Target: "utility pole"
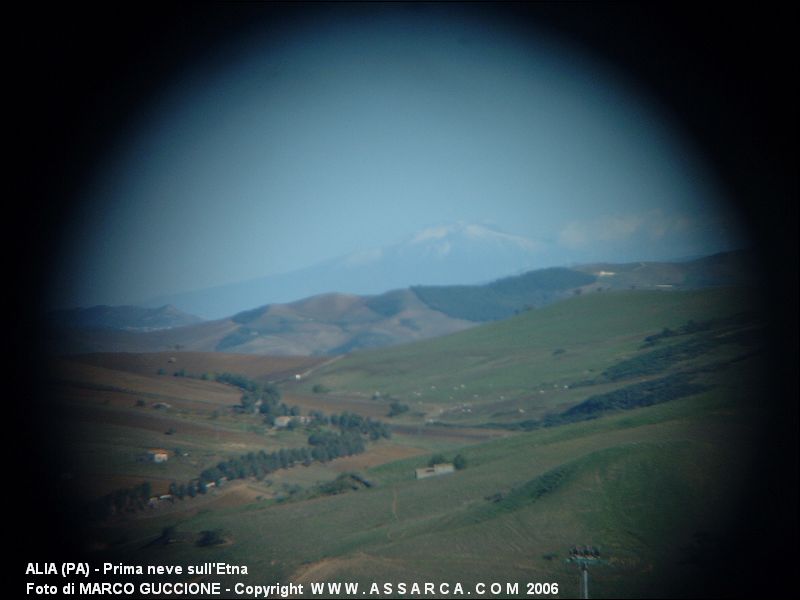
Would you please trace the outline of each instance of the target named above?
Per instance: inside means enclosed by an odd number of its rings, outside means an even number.
[[[589,596],[588,591],[588,567],[584,562],[581,566],[580,596],[583,599],[588,600]]]
[[[580,567],[579,590],[579,598],[588,600],[589,596],[588,586],[589,582],[588,571],[588,564],[600,564],[600,552],[593,546],[574,546],[570,549],[568,562],[576,563]]]

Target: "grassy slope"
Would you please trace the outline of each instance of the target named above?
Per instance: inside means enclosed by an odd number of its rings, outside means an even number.
[[[412,288],[415,294],[431,308],[453,317],[477,321],[486,321],[507,318],[526,307],[546,305],[566,296],[570,290],[594,283],[596,279],[594,275],[566,268],[549,268],[529,272],[521,275],[505,278],[483,285],[441,286],[417,286]]]
[[[202,560],[222,560],[249,565],[257,580],[426,581],[558,581],[566,597],[577,595],[577,571],[564,563],[567,548],[576,542],[599,545],[610,563],[592,573],[595,596],[661,595],[678,581],[674,574],[693,575],[689,548],[698,532],[724,536],[727,510],[747,469],[747,457],[751,442],[754,409],[746,404],[753,385],[740,367],[729,379],[729,384],[710,393],[594,421],[517,435],[462,449],[470,465],[466,470],[444,477],[415,482],[412,469],[425,463],[425,457],[407,459],[373,469],[368,475],[380,484],[375,489],[281,505],[263,502],[244,507],[205,513],[177,523],[179,531],[195,532],[218,527],[232,534],[235,544],[203,551]],[[159,562],[199,562],[198,550],[187,543],[139,551],[162,527],[176,522],[165,517],[128,531],[130,540],[117,551]],[[566,473],[561,483],[535,499],[525,495],[543,474],[561,469]],[[506,495],[504,502],[491,503],[485,497],[499,492]]]
[[[240,402],[242,390],[215,382],[156,374],[153,367],[137,373],[139,355],[119,356],[86,356],[77,361],[61,360],[51,372],[50,394],[53,400],[53,414],[61,423],[70,451],[61,458],[64,472],[69,475],[61,484],[72,490],[70,494],[85,498],[94,497],[147,480],[151,482],[155,492],[166,493],[170,480],[184,482],[196,477],[204,469],[222,460],[248,452],[306,445],[306,435],[301,432],[269,432],[260,419],[247,415],[234,415],[230,409]],[[162,447],[170,451],[170,458],[166,463],[156,464],[141,460],[148,449]],[[98,367],[88,363],[100,358],[116,368]],[[126,364],[115,364],[128,358],[131,370],[120,370]],[[169,408],[155,409],[157,403],[167,403]]]
[[[586,421],[444,450],[451,455],[458,451],[467,458],[468,469],[444,477],[415,481],[412,469],[426,464],[428,455],[415,456],[366,470],[378,487],[340,495],[279,503],[267,499],[180,516],[169,514],[116,525],[95,535],[118,541],[97,559],[186,564],[213,560],[247,565],[253,574],[248,582],[380,581],[559,582],[562,597],[577,596],[577,569],[564,561],[572,544],[595,544],[609,562],[592,570],[592,595],[626,597],[699,593],[681,586],[700,573],[699,559],[716,543],[727,540],[742,487],[751,481],[750,461],[760,426],[758,406],[760,359],[755,356],[704,376],[716,387],[698,395]],[[371,390],[380,382],[393,392],[466,380],[468,385],[527,385],[532,381],[575,381],[592,368],[596,373],[638,349],[643,337],[669,327],[739,312],[745,308],[745,299],[730,289],[699,292],[594,294],[454,336],[402,348],[349,357],[327,367],[315,381],[336,382],[338,389]],[[148,546],[166,525],[195,536],[205,529],[221,529],[230,534],[233,544],[200,550],[188,541],[165,546]],[[586,398],[598,386],[574,390]],[[553,357],[552,349],[562,347],[568,352]],[[501,494],[499,503],[486,499]]]
[[[691,319],[697,321],[741,311],[747,304],[747,293],[737,289],[714,289],[710,290],[679,292],[638,291],[596,293],[571,299],[500,322],[486,325],[453,335],[414,344],[366,353],[356,353],[318,371],[300,388],[307,391],[316,383],[322,383],[338,393],[370,395],[375,391],[391,395],[432,413],[431,405],[469,403],[473,405],[489,404],[509,410],[524,406],[525,411],[550,410],[578,402],[587,396],[585,390],[563,388],[599,373],[615,362],[636,353],[644,337],[667,327],[675,328]]]

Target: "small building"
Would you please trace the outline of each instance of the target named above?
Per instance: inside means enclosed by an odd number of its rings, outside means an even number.
[[[291,416],[277,416],[274,421],[274,426],[277,428],[284,428],[288,427],[289,423],[291,422],[292,418]]]
[[[295,423],[297,425],[305,425],[309,424],[313,421],[312,417],[308,416],[301,416],[298,415],[294,416],[280,416],[275,418],[274,423],[274,428],[284,428],[289,427],[290,423]]]
[[[169,456],[168,450],[163,449],[149,449],[147,455],[149,460],[155,463],[162,463],[167,461]]]
[[[455,466],[451,463],[439,463],[441,464],[436,464],[430,467],[420,468],[416,469],[416,478],[420,479],[451,473],[455,471]]]

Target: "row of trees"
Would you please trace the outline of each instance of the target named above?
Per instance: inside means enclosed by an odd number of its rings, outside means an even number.
[[[316,493],[324,495],[335,495],[351,491],[359,490],[364,487],[372,487],[373,484],[367,480],[362,476],[355,473],[341,473],[337,478],[332,481],[321,483],[316,486]]]
[[[281,469],[287,469],[298,464],[310,465],[314,460],[310,448],[306,447],[283,449],[269,453],[263,450],[256,452],[252,452],[220,462],[216,466],[206,469],[200,474],[199,481],[207,484],[213,482],[219,484],[223,477],[229,480],[251,477],[262,479],[268,474]]]
[[[644,341],[646,346],[652,345],[661,340],[667,338],[681,335],[685,335],[708,330],[714,325],[712,320],[697,322],[693,320],[689,320],[683,325],[677,328],[677,330],[673,330],[668,327],[664,327],[661,332],[645,337]]]
[[[193,498],[206,493],[211,485],[220,486],[227,480],[244,479],[251,477],[262,480],[269,474],[280,469],[287,469],[300,464],[308,466],[315,461],[324,463],[334,459],[364,452],[366,448],[365,437],[375,440],[390,436],[390,431],[385,424],[351,413],[335,414],[326,420],[320,413],[316,417],[321,421],[327,421],[339,431],[318,428],[308,436],[308,446],[293,448],[284,448],[271,452],[251,452],[220,462],[215,466],[203,470],[198,478],[185,483],[171,482],[168,492],[175,498],[182,500],[187,497]],[[103,498],[93,510],[96,516],[103,518],[124,512],[134,512],[146,507],[152,493],[151,483],[145,482],[132,488],[116,490]]]
[[[315,418],[319,422],[327,422],[337,427],[339,431],[319,428],[312,432],[307,439],[309,446],[293,448],[285,448],[271,452],[261,451],[248,453],[220,462],[216,466],[204,469],[198,478],[187,483],[171,482],[170,493],[178,499],[182,499],[206,493],[212,484],[218,486],[227,480],[244,479],[251,477],[262,480],[271,473],[281,469],[287,469],[300,464],[307,466],[316,461],[324,463],[334,459],[364,452],[366,448],[365,436],[374,439],[389,437],[390,433],[385,424],[348,413],[327,418],[318,413]]]
[[[602,394],[594,395],[575,406],[557,415],[546,417],[541,424],[547,427],[572,422],[596,418],[606,412],[616,410],[625,410],[657,404],[700,393],[708,389],[707,385],[691,382],[692,373],[676,373],[664,377],[631,385]]]
[[[548,415],[541,419],[532,419],[510,423],[487,423],[480,426],[487,427],[529,431],[545,427],[551,427],[598,418],[610,412],[654,405],[701,393],[709,389],[707,385],[691,381],[700,369],[692,371],[681,372],[619,388],[606,393],[593,395],[582,402],[560,413]]]
[[[182,500],[187,496],[193,498],[200,494],[205,494],[208,489],[208,482],[201,480],[194,480],[187,483],[178,484],[177,482],[172,482],[169,488],[169,492],[172,496]],[[222,482],[218,480],[217,485],[221,484]]]
[[[355,432],[367,436],[370,440],[375,441],[381,438],[390,438],[391,431],[388,425],[380,421],[366,418],[354,413],[344,412],[340,415],[334,414],[327,419],[329,423],[343,432]]]
[[[101,498],[89,511],[100,517],[108,517],[126,512],[134,512],[142,509],[147,505],[152,493],[150,482],[143,482],[137,486],[116,490]]]
[[[598,377],[574,382],[569,387],[575,388],[659,374],[666,372],[680,363],[688,362],[708,354],[720,346],[737,344],[747,346],[754,346],[762,343],[764,338],[762,328],[753,326],[758,324],[754,313],[744,312],[728,317],[699,322],[691,320],[674,329],[665,326],[661,332],[645,337],[640,350],[649,350],[618,362],[605,369]],[[665,339],[681,337],[691,336],[668,345],[659,343]]]
[[[320,462],[327,462],[336,458],[348,456],[361,453],[365,451],[366,447],[363,437],[356,431],[343,431],[339,433],[327,430],[318,430],[309,436],[308,441],[312,448],[311,452],[314,459]]]
[[[172,482],[168,490],[173,498],[182,499],[207,493],[209,487],[222,485],[224,481],[252,477],[260,480],[280,469],[287,469],[299,464],[307,466],[315,461],[324,463],[334,459],[364,452],[366,448],[365,439],[375,440],[391,437],[390,429],[385,423],[347,412],[326,417],[321,411],[311,411],[309,426],[315,428],[307,438],[308,446],[293,448],[284,448],[271,452],[251,452],[219,462],[214,466],[203,470],[197,478],[185,483]],[[271,425],[277,416],[299,416],[299,407],[289,407],[281,401],[280,389],[271,384],[261,384],[239,374],[227,372],[214,376],[215,381],[235,386],[243,390],[240,410],[247,412],[260,412]],[[134,511],[142,509],[147,505],[152,493],[150,483],[146,482],[134,488],[118,490],[104,497],[95,511],[96,516],[105,517],[125,511]]]
[[[693,359],[707,353],[716,346],[727,341],[725,338],[717,338],[710,336],[700,336],[667,346],[664,346],[619,362],[606,369],[602,374],[603,380],[612,381],[660,373],[681,362]]]

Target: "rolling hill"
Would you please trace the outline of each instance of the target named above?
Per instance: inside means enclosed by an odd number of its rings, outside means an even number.
[[[428,307],[408,290],[400,290],[377,297],[365,297],[340,294],[325,294],[287,304],[266,306],[235,315],[231,318],[205,322],[185,327],[140,333],[130,331],[86,329],[54,330],[51,345],[56,351],[65,353],[108,352],[211,351],[272,355],[303,356],[346,353],[354,349],[386,346],[445,334],[471,327],[474,323],[450,317]]]
[[[740,333],[760,327],[752,309],[752,297],[747,288],[719,288],[676,292],[639,290],[614,291],[581,295],[495,323],[490,323],[459,333],[412,344],[349,355],[331,365],[323,366],[297,387],[308,392],[317,384],[342,395],[392,399],[408,404],[412,410],[403,418],[409,421],[472,424],[526,421],[569,409],[592,394],[599,394],[685,370],[683,364],[703,365],[702,354],[724,361],[748,353],[752,340]],[[650,344],[644,341],[666,331],[674,332]],[[691,322],[698,331],[691,333],[679,333]]]
[[[228,318],[150,331],[137,330],[128,318],[124,327],[111,327],[124,320],[104,316],[114,311],[92,309],[74,314],[72,320],[106,324],[102,327],[54,327],[49,345],[59,353],[101,352],[153,352],[170,350],[207,351],[296,356],[337,355],[365,349],[387,347],[444,335],[471,328],[477,323],[503,319],[523,311],[542,307],[577,295],[624,289],[674,291],[753,283],[755,269],[747,252],[732,252],[681,263],[662,263],[600,264],[569,268],[562,267],[536,270],[480,285],[419,286],[368,296],[328,293],[285,304],[271,304],[238,313]],[[139,314],[127,307],[119,313]],[[145,318],[137,318],[140,328]]]
[[[481,594],[487,597],[530,597],[528,583],[557,583],[560,597],[578,596],[579,569],[567,560],[570,546],[587,543],[599,548],[602,562],[590,568],[593,597],[694,596],[702,583],[728,596],[751,555],[763,551],[756,543],[766,513],[754,510],[771,492],[760,493],[758,453],[765,439],[762,425],[771,403],[762,397],[766,359],[761,319],[746,288],[667,291],[637,289],[584,294],[502,321],[403,346],[354,353],[281,385],[285,402],[328,414],[349,411],[393,423],[392,438],[370,442],[364,455],[278,470],[262,479],[243,472],[241,480],[139,515],[86,524],[82,533],[94,549],[91,560],[135,563],[192,564],[213,560],[247,565],[252,575],[207,578],[228,585],[269,581],[359,583],[358,597],[373,584],[421,581],[459,583],[476,596],[479,583],[501,582],[501,589]],[[61,363],[69,375],[56,380],[53,395],[84,435],[72,437],[87,478],[120,474],[125,485],[148,479],[159,485],[195,476],[209,464],[303,443],[308,431],[269,431],[255,416],[230,412],[239,394],[218,382],[155,375],[151,370],[169,354],[75,357]],[[235,368],[237,361],[254,377],[286,366],[260,357],[185,353],[192,364]],[[189,451],[162,465],[135,463],[135,450],[165,441]],[[438,454],[450,461],[460,453],[467,467],[448,475],[417,481],[413,472]],[[311,303],[302,308],[329,319],[362,317],[362,306],[344,302]],[[674,396],[636,395],[641,386],[678,376],[694,384]],[[243,324],[268,327],[269,310],[238,315]],[[140,397],[172,403],[165,413],[133,403]],[[412,409],[396,417],[385,417],[391,401],[407,403]],[[226,543],[202,547],[203,532],[216,531]],[[716,549],[730,545],[748,547],[748,553],[719,554]],[[589,418],[546,420],[590,410]],[[177,432],[165,439],[163,430],[170,422]],[[106,457],[98,448],[121,446]]]
[[[155,298],[148,306],[173,304],[189,312],[209,318],[221,318],[256,306],[290,302],[300,298],[329,293],[372,295],[393,289],[425,284],[480,284],[511,274],[529,270],[540,265],[542,260],[540,244],[527,238],[510,234],[482,225],[457,222],[426,228],[396,243],[356,252],[298,270],[201,290]]]

